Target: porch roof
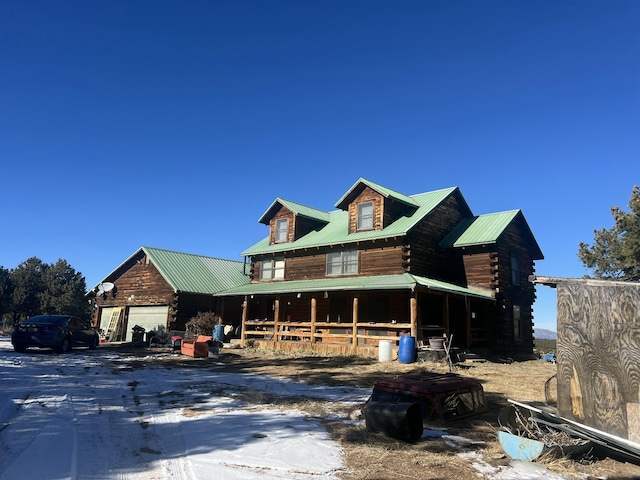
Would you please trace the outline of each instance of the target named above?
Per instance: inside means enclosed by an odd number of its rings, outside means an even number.
[[[456,285],[407,273],[394,275],[347,277],[293,281],[281,281],[249,284],[236,287],[217,293],[216,296],[260,295],[271,294],[325,292],[367,290],[399,290],[406,289],[410,290],[421,287],[433,290],[446,292],[464,296],[470,296],[495,301],[494,297],[486,293]]]

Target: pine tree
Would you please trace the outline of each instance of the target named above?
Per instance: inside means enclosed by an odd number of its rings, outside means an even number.
[[[578,257],[587,269],[591,269],[595,278],[602,279],[615,279],[629,281],[640,281],[640,186],[635,185],[628,205],[630,210],[626,212],[619,207],[612,207],[611,212],[615,223],[611,229],[594,230],[594,241],[592,245],[581,242],[579,246]]]

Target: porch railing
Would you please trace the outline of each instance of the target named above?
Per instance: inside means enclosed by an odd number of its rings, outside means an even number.
[[[398,343],[400,338],[403,334],[411,334],[411,324],[391,322],[387,323],[377,322],[340,323],[336,322],[287,321],[281,322],[255,319],[245,321],[244,336],[248,339],[277,341],[291,341],[296,342],[350,344],[360,346],[370,346],[377,345],[379,340],[390,340]]]

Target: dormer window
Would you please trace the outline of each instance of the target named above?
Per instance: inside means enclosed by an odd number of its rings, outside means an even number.
[[[372,202],[366,202],[358,205],[358,217],[357,221],[358,225],[357,227],[358,231],[365,230],[372,230],[374,227],[374,210]]]
[[[278,243],[284,243],[288,241],[288,218],[277,219],[276,223],[275,242]]]

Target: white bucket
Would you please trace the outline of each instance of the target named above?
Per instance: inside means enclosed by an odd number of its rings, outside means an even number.
[[[392,342],[389,340],[379,340],[379,362],[384,362],[392,360]]]

